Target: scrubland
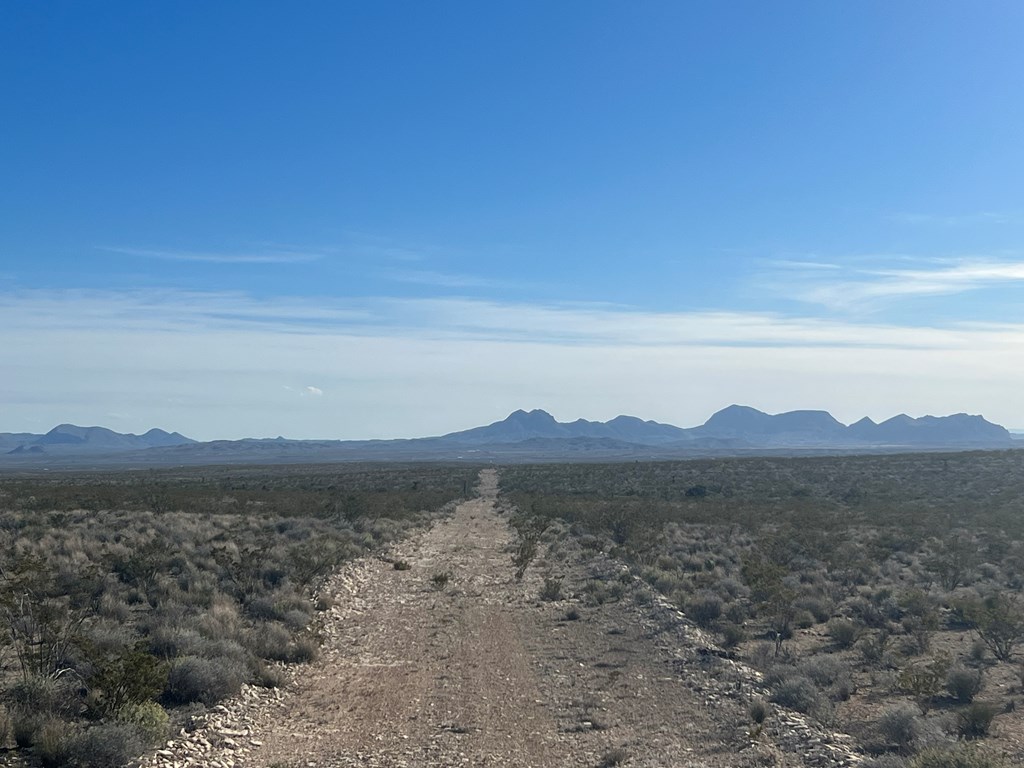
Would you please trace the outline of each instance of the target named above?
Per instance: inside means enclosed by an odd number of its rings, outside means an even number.
[[[528,542],[539,530],[547,543],[546,566],[556,570],[560,554],[584,548],[625,561],[632,577],[586,584],[585,599],[591,603],[650,598],[634,586],[642,580],[673,601],[695,623],[712,633],[726,653],[761,670],[768,696],[751,707],[751,734],[772,708],[783,707],[806,713],[830,728],[854,735],[867,763],[878,768],[936,768],[1020,765],[1024,754],[1024,604],[1024,451],[851,457],[731,459],[661,463],[512,466],[502,469],[501,486],[506,503],[519,509],[518,525]]]
[[[475,469],[397,467],[386,469],[342,465],[329,467],[214,469],[0,477],[0,743],[10,755],[41,765],[117,766],[164,740],[172,728],[187,727],[191,716],[238,692],[243,682],[275,687],[280,681],[279,663],[310,661],[318,653],[317,617],[330,597],[317,595],[321,582],[340,563],[380,547],[444,511],[446,503],[466,494],[477,473]]]

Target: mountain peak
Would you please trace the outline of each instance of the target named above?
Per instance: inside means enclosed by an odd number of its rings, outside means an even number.
[[[508,416],[504,421],[522,421],[527,420],[549,422],[554,422],[556,421],[552,415],[541,409],[534,409],[528,412],[522,409],[517,409]]]

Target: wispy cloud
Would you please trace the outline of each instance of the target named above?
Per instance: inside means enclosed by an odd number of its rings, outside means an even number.
[[[290,250],[265,250],[250,252],[207,252],[180,250],[161,250],[114,246],[99,246],[99,250],[130,256],[180,262],[200,262],[222,264],[292,264],[313,262],[324,257],[325,253]]]
[[[872,267],[792,261],[771,262],[779,273],[769,282],[774,292],[796,300],[842,310],[878,309],[890,301],[908,298],[960,294],[1024,281],[1024,260],[1002,260],[980,257],[970,258],[928,260],[915,267],[876,266]],[[902,257],[892,260],[906,260]]]
[[[941,349],[978,345],[1006,333],[1020,333],[1023,327],[952,323],[944,327],[858,322],[765,312],[722,311],[682,312],[656,312],[609,304],[509,302],[461,297],[423,298],[291,298],[257,299],[241,293],[160,292],[30,291],[0,294],[0,323],[10,331],[117,328],[162,333],[264,332],[293,335],[388,337],[589,346],[614,345],[675,348],[710,346]]]
[[[123,427],[139,432],[158,422],[199,438],[282,434],[298,437],[387,437],[435,434],[500,418],[516,407],[545,407],[561,418],[610,418],[622,412],[685,425],[700,423],[714,410],[735,401],[775,411],[812,407],[830,408],[840,419],[889,416],[900,411],[947,413],[965,409],[1014,422],[1024,372],[1017,363],[1024,354],[1024,324],[964,324],[929,327],[748,312],[652,312],[614,305],[516,303],[456,298],[414,299],[257,299],[242,294],[159,292],[0,292],[0,327],[4,328],[4,363],[13,373],[3,394],[11,428],[72,420],[102,422],[108,412],[135,414]]]
[[[296,394],[300,397],[321,397],[324,395],[324,391],[320,388],[315,386],[309,385],[301,387],[293,387],[289,385],[284,385],[282,389]]]

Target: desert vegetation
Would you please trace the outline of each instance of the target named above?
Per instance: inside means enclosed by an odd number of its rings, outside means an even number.
[[[204,708],[238,692],[242,684],[278,685],[281,662],[305,662],[317,655],[317,613],[330,605],[316,590],[338,563],[381,547],[444,510],[446,503],[468,493],[477,470],[406,466],[384,469],[342,465],[322,468],[266,468],[59,474],[49,477],[3,477],[0,486],[0,744],[43,766],[118,766],[160,741]]]
[[[730,459],[657,463],[512,466],[502,469],[501,482],[505,503],[518,509],[520,530],[542,531],[549,565],[573,551],[619,558],[630,569],[624,578],[590,584],[578,597],[584,602],[646,598],[642,581],[672,601],[729,652],[763,672],[769,701],[752,704],[761,719],[774,706],[795,710],[854,736],[871,764],[888,767],[1006,766],[1024,760],[1024,718],[1019,710],[1024,696],[1024,451],[846,457]]]

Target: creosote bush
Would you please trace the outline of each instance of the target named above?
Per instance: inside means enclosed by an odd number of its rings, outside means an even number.
[[[957,713],[956,727],[958,735],[965,739],[975,739],[984,737],[988,734],[994,719],[1000,710],[998,706],[990,702],[975,701]]]
[[[842,649],[846,649],[852,647],[857,641],[861,635],[862,627],[849,619],[837,618],[829,621],[826,628],[829,637],[836,647]]]
[[[980,691],[982,686],[982,674],[980,670],[957,666],[949,670],[946,682],[946,688],[950,695],[960,703],[969,704]]]

